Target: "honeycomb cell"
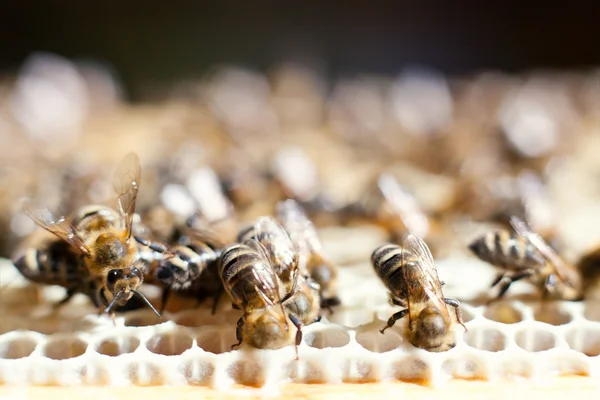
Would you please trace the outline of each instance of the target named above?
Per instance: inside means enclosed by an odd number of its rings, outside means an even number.
[[[600,328],[596,327],[587,327],[583,328],[579,327],[577,328],[573,328],[565,333],[565,338],[570,348],[591,357],[600,355]]]
[[[422,359],[417,356],[412,356],[404,358],[400,361],[394,363],[392,367],[393,374],[396,380],[415,382],[414,381],[422,382],[428,380],[431,373],[429,365]]]
[[[347,327],[352,328],[358,327],[358,326],[369,323],[373,320],[373,313],[368,310],[364,309],[358,309],[354,308],[352,309],[345,309],[335,310],[332,314],[327,316],[327,319],[333,323]]]
[[[372,363],[367,361],[353,360],[348,362],[347,362],[343,369],[342,378],[343,382],[348,383],[361,383],[374,382],[377,380],[376,375],[376,368],[373,367]]]
[[[157,334],[148,340],[146,347],[153,353],[161,355],[172,356],[180,355],[181,354],[192,347],[193,341],[191,337],[183,333],[172,332],[172,333]]]
[[[264,369],[258,362],[252,361],[239,361],[234,363],[228,368],[227,373],[236,383],[248,386],[258,387],[262,387],[266,380]]]
[[[523,320],[523,316],[520,310],[516,309],[513,304],[508,301],[497,301],[487,306],[484,313],[484,317],[490,320],[506,324],[512,324],[520,322]]]
[[[586,319],[590,320],[591,321],[596,321],[600,322],[600,301],[598,300],[589,300],[585,302],[584,315]]]
[[[461,304],[460,310],[462,317],[464,323],[465,323],[469,322],[475,318],[475,316],[474,311],[468,306],[463,305],[465,304]]]
[[[556,339],[553,333],[539,328],[532,327],[517,331],[515,335],[515,340],[518,346],[527,351],[534,352],[546,351],[556,346]]]
[[[46,342],[43,349],[43,354],[50,359],[59,360],[63,360],[78,357],[85,353],[88,344],[79,339],[75,338],[53,338]]]
[[[202,360],[193,360],[183,365],[182,369],[182,373],[185,378],[187,383],[191,385],[205,385],[209,383],[214,373],[215,369],[214,365],[210,362]]]
[[[557,326],[566,324],[572,321],[573,317],[571,313],[566,310],[562,308],[557,304],[547,303],[543,303],[534,309],[534,316],[535,320],[549,324]]]
[[[113,357],[123,354],[133,353],[140,345],[140,340],[133,336],[127,336],[125,337],[113,338],[109,338],[105,339],[97,346],[96,351],[101,354]]]
[[[18,359],[22,358],[27,357],[34,351],[37,343],[33,340],[29,338],[20,338],[18,339],[8,340],[0,343],[0,358],[7,359]]]
[[[471,347],[490,352],[498,352],[506,349],[507,343],[506,336],[500,330],[493,328],[488,328],[478,327],[476,328],[470,328],[464,335],[465,342]]]
[[[473,357],[459,357],[445,360],[442,364],[442,368],[447,374],[456,378],[469,379],[480,379],[484,378],[486,373],[485,362],[484,360]]]
[[[205,351],[215,354],[219,354],[231,351],[231,346],[238,342],[235,335],[235,328],[232,328],[226,329],[207,329],[199,333],[196,337],[197,345]]]
[[[165,318],[158,318],[155,314],[145,311],[141,313],[137,313],[133,315],[127,315],[125,319],[125,326],[136,327],[153,326],[165,322]]]
[[[402,344],[403,338],[396,332],[389,329],[383,335],[377,330],[361,332],[356,335],[356,339],[359,344],[366,349],[373,352],[380,353],[388,352],[397,348]]]
[[[310,346],[318,349],[343,347],[350,342],[350,337],[346,331],[341,328],[328,328],[320,331],[312,332],[304,336],[304,341]]]

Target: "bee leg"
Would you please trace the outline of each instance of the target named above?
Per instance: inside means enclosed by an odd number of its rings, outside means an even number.
[[[67,288],[66,296],[62,299],[53,305],[54,310],[59,308],[65,304],[76,294],[76,290],[72,288],[68,289]]]
[[[526,272],[520,273],[512,276],[506,281],[502,284],[500,291],[496,298],[491,301],[493,301],[497,300],[504,296],[504,295],[507,291],[512,283],[516,282],[524,278],[531,276],[532,272],[528,271]]]
[[[166,305],[171,292],[171,288],[169,287],[165,287],[162,293],[161,298],[161,307],[160,312],[161,316],[163,314],[165,309],[166,309]]]
[[[461,310],[460,312],[460,304],[458,300],[448,298],[444,298],[444,302],[449,305],[453,307],[454,307],[457,320],[459,324],[463,326],[466,332],[468,330],[467,329],[463,322]]]
[[[408,309],[404,309],[394,314],[388,319],[387,324],[387,325],[379,331],[383,334],[385,330],[393,326],[397,320],[398,320],[402,318],[407,315],[409,311]]]
[[[156,252],[161,253],[169,253],[168,247],[163,244],[157,242],[153,242],[144,238],[137,236],[133,236],[135,240],[136,241],[144,246],[145,246]]]
[[[241,309],[237,304],[233,303],[232,304],[232,309],[238,310],[242,310]]]
[[[333,314],[333,309],[331,308],[341,304],[339,297],[335,296],[328,298],[322,298],[321,303],[321,308],[327,309],[330,314]]]
[[[501,282],[505,275],[503,274],[498,274],[494,280],[490,285],[490,288],[492,288]]]
[[[216,313],[217,307],[222,294],[223,290],[218,290],[216,294],[214,295],[213,299],[213,303],[211,311],[213,316]]]
[[[244,320],[243,317],[239,317],[241,318],[237,321],[236,334],[236,338],[239,342],[231,346],[231,350],[232,350],[240,346],[243,340],[242,333],[242,328],[244,324]]]
[[[295,344],[296,360],[300,359],[299,358],[298,351],[298,346],[301,344],[302,340],[302,324],[300,320],[292,314],[289,314],[288,316],[290,320],[294,325],[297,329],[295,340]]]

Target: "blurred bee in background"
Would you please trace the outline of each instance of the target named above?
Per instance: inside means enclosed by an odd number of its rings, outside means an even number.
[[[420,237],[425,237],[429,232],[429,222],[428,218],[421,209],[416,199],[404,188],[400,184],[393,175],[384,172],[377,176],[372,188],[367,191],[364,197],[354,204],[349,206],[348,211],[351,219],[356,216],[368,219],[383,227],[389,233],[391,241],[398,242],[408,233],[412,233]]]
[[[581,275],[582,287],[582,294],[586,300],[591,299],[600,300],[600,245],[597,245],[585,253],[579,260],[577,264],[577,269]]]
[[[457,322],[466,329],[463,323],[458,301],[444,297],[432,256],[424,241],[411,233],[404,241],[402,245],[386,244],[375,249],[371,256],[371,262],[376,273],[388,290],[391,303],[405,308],[391,316],[381,333],[394,325],[396,321],[408,315],[408,340],[415,346],[433,352],[445,351],[456,346],[451,327]],[[455,319],[451,318],[448,308],[450,306],[454,308]]]
[[[23,276],[32,281],[47,284],[57,284],[67,289],[67,297],[60,303],[64,303],[76,293],[80,292],[90,295],[98,309],[103,303],[106,307],[104,311],[112,314],[113,306],[124,307],[134,294],[139,296],[160,318],[160,315],[142,293],[138,291],[150,266],[148,259],[143,257],[142,250],[132,238],[135,229],[134,224],[135,204],[141,179],[141,169],[137,155],[130,153],[121,161],[115,172],[113,182],[117,196],[118,212],[108,207],[94,205],[81,208],[68,219],[63,216],[53,212],[45,205],[30,200],[24,202],[23,211],[40,226],[55,235],[70,246],[77,256],[65,251],[65,245],[48,241],[41,247],[27,247],[22,254],[15,256],[14,264]],[[78,263],[72,263],[77,257]]]
[[[257,241],[253,239],[247,239],[244,243],[231,245],[224,250],[219,262],[219,274],[224,288],[233,301],[233,307],[242,310],[244,314],[237,322],[236,335],[238,343],[232,345],[232,349],[238,347],[243,341],[256,348],[269,349],[278,349],[294,343],[296,347],[296,358],[298,359],[297,347],[302,341],[302,323],[298,317],[291,312],[286,312],[283,304],[294,292],[286,291],[285,287],[276,273],[266,249]],[[296,335],[292,332],[289,321],[296,327]]]
[[[294,199],[288,199],[277,203],[276,210],[278,218],[282,223],[288,233],[298,252],[300,275],[315,282],[318,286],[320,291],[320,303],[322,308],[326,308],[331,310],[331,307],[339,305],[340,301],[336,293],[338,269],[333,262],[325,256],[322,246],[315,227],[299,204]]]
[[[490,232],[478,238],[469,245],[470,250],[480,259],[493,265],[500,271],[497,277],[492,283],[492,287],[500,284],[500,291],[496,299],[504,295],[512,283],[524,279],[530,282],[542,290],[544,298],[551,297],[566,300],[578,300],[581,296],[581,280],[576,268],[564,262],[552,248],[520,218],[512,216],[509,221],[515,232],[501,231]]]

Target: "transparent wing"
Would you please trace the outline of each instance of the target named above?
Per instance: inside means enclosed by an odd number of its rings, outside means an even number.
[[[409,232],[420,237],[426,236],[429,230],[429,223],[427,218],[421,209],[415,198],[401,186],[394,176],[388,173],[382,173],[379,177],[378,182],[378,186],[386,201],[389,205],[393,212],[397,214],[401,219],[404,225]]]
[[[322,257],[322,247],[315,227],[299,204],[295,200],[289,199],[276,204],[276,211],[278,216],[288,234],[295,248],[299,255],[300,261],[300,269],[306,272],[306,265],[312,254],[317,254]]]
[[[432,303],[447,316],[448,312],[444,301],[441,286],[433,258],[429,249],[425,242],[417,236],[410,234],[403,243],[402,252],[402,262],[405,280],[409,292],[408,299],[409,304],[412,300],[419,301],[428,301]]]
[[[255,289],[265,302],[266,306],[270,306],[281,302],[279,283],[279,279],[276,274],[267,251],[263,245],[258,241],[254,239],[247,239],[243,244],[253,249],[262,260],[267,267],[266,269],[259,269],[253,268],[252,271],[255,281],[257,285]]]
[[[131,237],[133,217],[135,210],[135,205],[142,177],[141,168],[138,156],[134,153],[129,153],[123,159],[116,168],[113,178],[113,184],[117,197],[118,209],[125,223],[125,227],[127,231],[127,238]]]
[[[541,255],[553,265],[556,275],[562,281],[566,283],[567,279],[562,271],[571,269],[554,250],[551,246],[547,244],[543,238],[532,230],[525,222],[518,217],[511,215],[510,220],[511,225],[517,234],[523,237],[533,246],[539,251]]]
[[[33,200],[27,199],[22,202],[22,211],[31,218],[36,224],[64,240],[80,252],[87,255],[90,251],[78,235],[76,230],[66,219],[62,213],[52,211],[46,204],[35,201]]]

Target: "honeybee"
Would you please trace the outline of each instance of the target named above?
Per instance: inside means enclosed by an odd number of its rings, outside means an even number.
[[[445,351],[455,346],[455,341],[451,329],[454,323],[458,322],[466,329],[463,323],[458,301],[444,297],[432,255],[424,241],[410,233],[401,246],[390,244],[383,245],[375,249],[371,256],[371,262],[376,273],[388,290],[391,303],[405,308],[390,317],[385,327],[380,330],[382,334],[398,320],[408,315],[409,319],[407,339],[415,346],[433,352]],[[455,320],[449,315],[448,306],[453,307],[455,312]]]
[[[392,240],[395,241],[404,236],[407,232],[412,233],[420,237],[425,237],[429,231],[429,221],[427,217],[421,209],[416,199],[404,188],[400,184],[394,176],[388,173],[381,173],[377,178],[374,188],[369,189],[364,197],[357,203],[351,206],[352,211],[350,213],[372,219],[388,231]]]
[[[470,250],[478,257],[496,267],[500,271],[497,277],[492,283],[491,288],[500,284],[500,291],[496,299],[504,295],[512,283],[522,279],[527,280],[542,290],[544,298],[555,297],[566,300],[578,300],[581,296],[581,279],[574,267],[564,262],[550,246],[522,220],[515,216],[510,216],[510,223],[515,232],[501,231],[490,232],[478,238],[469,245]]]
[[[223,289],[218,273],[218,260],[225,245],[217,235],[210,231],[191,228],[194,220],[191,218],[186,222],[186,226],[174,229],[178,234],[168,245],[158,242],[153,242],[146,239],[138,238],[136,239],[154,251],[166,256],[160,260],[154,271],[154,277],[163,287],[161,313],[165,308],[170,294],[173,290],[187,297],[194,296],[199,302],[208,297],[214,297],[213,312],[214,314]]]
[[[596,245],[595,247],[585,253],[579,260],[577,264],[577,268],[581,275],[582,281],[582,286],[583,294],[586,299],[593,299],[600,300],[600,246]]]
[[[234,308],[241,309],[244,314],[237,322],[236,335],[238,342],[230,347],[234,349],[244,341],[254,347],[264,349],[279,349],[295,342],[296,349],[296,359],[298,359],[297,347],[302,341],[302,323],[298,317],[284,308],[284,302],[290,298],[293,292],[285,290],[284,286],[271,264],[267,251],[256,239],[248,239],[244,243],[231,245],[224,250],[219,262],[219,273],[224,289],[232,299]],[[295,337],[290,327],[289,321],[296,327]]]
[[[55,235],[70,246],[77,256],[75,257],[63,252],[64,244],[52,243],[42,249],[30,247],[15,259],[14,264],[25,277],[33,281],[49,284],[59,284],[67,289],[67,297],[64,302],[77,292],[89,294],[99,309],[101,304],[106,305],[105,312],[114,315],[111,311],[114,306],[124,307],[134,294],[139,296],[160,318],[160,315],[143,294],[138,290],[151,263],[133,237],[135,204],[141,179],[141,169],[137,155],[130,153],[121,161],[115,172],[113,182],[117,196],[118,212],[108,207],[95,205],[83,207],[68,218],[53,212],[45,205],[27,199],[23,205],[23,211],[40,226]],[[76,264],[72,264],[74,257],[78,260]]]
[[[268,216],[258,217],[255,223],[241,230],[238,235],[237,242],[242,243],[250,239],[254,239],[264,247],[276,274],[283,283],[287,292],[291,292],[294,279],[294,273],[299,267],[303,267],[299,263],[299,255],[287,232],[275,218]],[[301,270],[297,272],[302,276],[308,276],[307,271]]]
[[[320,290],[321,307],[330,309],[333,306],[339,305],[340,301],[336,293],[338,270],[331,260],[326,257],[323,251],[322,246],[315,227],[299,204],[293,199],[277,202],[276,211],[279,219],[288,233],[292,241],[295,245],[299,254],[299,265],[298,269],[301,276],[308,277],[319,286]]]

